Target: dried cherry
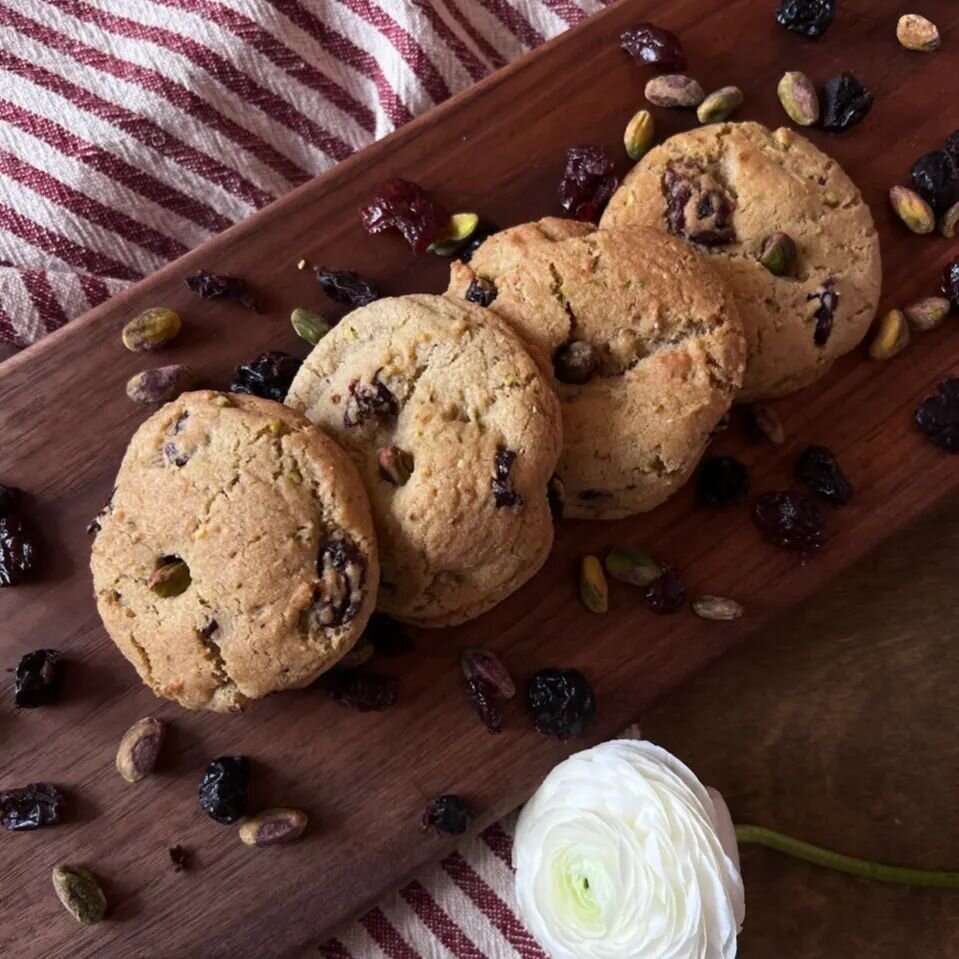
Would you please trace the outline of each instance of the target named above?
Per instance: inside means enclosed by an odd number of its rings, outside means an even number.
[[[427,829],[433,829],[441,834],[452,835],[459,835],[465,833],[471,824],[475,814],[461,797],[451,794],[444,794],[430,801],[424,811],[422,819],[422,828]]]
[[[491,733],[497,733],[501,731],[503,720],[503,715],[494,701],[496,694],[490,683],[480,677],[475,677],[467,680],[467,689],[469,698],[487,729]]]
[[[249,394],[280,402],[284,400],[291,384],[302,364],[301,360],[280,351],[271,351],[260,355],[255,359],[236,368],[234,379],[228,388],[231,393]]]
[[[250,762],[246,756],[224,756],[213,760],[208,765],[198,788],[199,805],[213,819],[223,824],[232,824],[245,815],[247,802],[246,792],[250,777]]]
[[[696,480],[696,491],[699,501],[705,505],[715,507],[726,507],[741,501],[748,493],[750,481],[748,468],[740,461],[728,456],[717,456],[705,460],[700,466]]]
[[[491,221],[481,219],[478,225],[469,238],[457,252],[455,258],[467,264],[479,248],[489,237],[500,231],[500,227]]]
[[[559,186],[560,205],[567,215],[574,219],[596,222],[619,184],[612,161],[601,147],[589,145],[571,146],[567,151],[565,168]]]
[[[647,587],[645,596],[647,605],[652,612],[663,615],[678,612],[686,603],[686,587],[681,575],[676,568],[667,564],[662,564],[662,573]]]
[[[349,395],[344,408],[343,421],[345,427],[349,428],[357,426],[369,419],[386,419],[396,416],[399,411],[398,398],[380,378],[381,370],[377,369],[370,383],[364,383],[358,379],[351,380],[348,389]]]
[[[19,708],[35,708],[55,703],[59,696],[62,684],[62,667],[58,660],[58,652],[53,649],[40,649],[25,654],[18,663],[15,674],[15,705]]]
[[[397,693],[396,680],[360,670],[351,670],[338,673],[329,673],[329,691],[332,698],[342,705],[361,712],[374,711],[383,711],[395,704]]]
[[[0,821],[6,829],[13,831],[28,831],[59,823],[64,805],[64,797],[56,787],[48,783],[32,783],[24,787],[0,792]]]
[[[954,158],[946,149],[929,152],[917,159],[910,169],[910,178],[914,188],[930,205],[936,212],[943,212],[951,206],[959,196],[959,165]]]
[[[959,309],[959,256],[944,266],[941,276],[941,288],[943,295],[951,301],[953,309]]]
[[[639,63],[653,65],[669,72],[685,70],[686,58],[681,44],[678,38],[673,32],[649,22],[644,22],[631,29],[624,31],[620,36],[621,47]]]
[[[824,88],[822,123],[824,129],[834,132],[840,132],[850,128],[862,120],[869,112],[873,103],[873,94],[863,86],[851,72],[846,71],[828,80]]]
[[[795,463],[794,472],[795,478],[809,487],[824,499],[834,505],[841,506],[849,502],[854,492],[854,488],[842,470],[835,456],[828,448],[818,445],[811,445],[800,454]]]
[[[917,427],[934,444],[952,453],[959,453],[959,378],[949,377],[941,382],[934,393],[923,400],[916,409],[914,416]]]
[[[583,674],[574,669],[546,668],[534,674],[527,685],[527,701],[534,718],[536,729],[540,732],[563,740],[583,733],[595,714],[596,704],[594,692]]]
[[[0,588],[19,585],[29,579],[34,571],[36,563],[36,548],[31,530],[20,515],[13,513],[0,516]]]
[[[418,184],[401,178],[394,178],[383,183],[378,193],[369,204],[362,209],[361,214],[363,225],[369,234],[377,234],[390,229],[397,229],[416,253],[425,253],[430,244],[440,236],[449,222],[449,213]]]
[[[835,289],[834,279],[830,278],[824,282],[820,288],[807,295],[807,301],[819,299],[819,305],[813,315],[816,322],[813,337],[815,345],[822,347],[827,343],[832,331],[835,317],[840,301],[840,295]]]
[[[191,291],[203,298],[216,298],[233,299],[246,308],[256,311],[257,307],[246,281],[238,277],[214,273],[202,270],[186,278],[186,284]]]
[[[834,19],[836,0],[781,0],[776,17],[777,21],[783,26],[792,31],[809,38],[815,39],[823,35]]]
[[[810,498],[802,493],[791,491],[774,491],[761,494],[755,502],[753,516],[755,523],[766,540],[785,549],[806,552],[812,552],[821,548],[824,540],[825,524],[822,514]]]
[[[523,504],[523,497],[511,489],[511,472],[517,456],[516,452],[501,445],[497,450],[494,461],[494,474],[491,480],[491,488],[496,508],[509,507],[520,508]]]
[[[380,298],[380,294],[375,285],[370,281],[351,271],[333,271],[321,267],[315,270],[315,277],[322,290],[332,301],[355,307],[364,306]]]

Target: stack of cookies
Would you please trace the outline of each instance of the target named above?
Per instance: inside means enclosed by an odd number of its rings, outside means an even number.
[[[834,162],[795,133],[747,123],[709,126],[670,139],[639,162],[610,203],[600,226],[551,218],[507,229],[488,238],[467,263],[455,261],[446,296],[415,295],[379,300],[348,315],[313,349],[290,388],[285,404],[215,392],[187,393],[152,416],[136,433],[120,469],[114,497],[102,516],[92,562],[99,611],[111,636],[153,691],[191,708],[236,709],[270,692],[307,685],[350,650],[374,608],[421,626],[444,626],[479,616],[516,590],[543,565],[553,542],[553,515],[606,520],[651,510],[689,479],[717,424],[733,402],[782,395],[812,382],[862,339],[876,311],[880,281],[879,250],[872,219],[855,186]]]

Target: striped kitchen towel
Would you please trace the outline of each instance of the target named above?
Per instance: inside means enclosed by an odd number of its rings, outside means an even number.
[[[33,342],[323,170],[600,8],[607,0],[0,0],[0,63],[5,71],[0,91],[0,358]]]

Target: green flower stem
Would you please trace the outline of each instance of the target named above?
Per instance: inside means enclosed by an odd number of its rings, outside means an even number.
[[[736,825],[735,830],[739,844],[759,844],[811,863],[838,871],[883,882],[915,886],[959,888],[959,872],[926,870],[892,866],[840,854],[790,837],[776,831],[753,825]]]

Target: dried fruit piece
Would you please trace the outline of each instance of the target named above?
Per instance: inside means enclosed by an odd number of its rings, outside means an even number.
[[[107,899],[96,877],[90,872],[82,867],[61,865],[54,868],[52,872],[52,882],[57,896],[62,904],[78,922],[87,925],[95,925],[104,918],[107,908]]]
[[[200,271],[186,278],[185,283],[191,291],[203,298],[220,298],[236,300],[241,306],[256,311],[257,307],[246,281],[236,276],[217,274],[207,271]]]
[[[895,213],[912,232],[920,235],[931,233],[935,227],[935,215],[930,205],[916,192],[905,187],[897,185],[891,188],[889,192],[890,203]]]
[[[181,318],[175,311],[162,307],[147,309],[126,323],[121,333],[121,338],[124,345],[130,351],[148,351],[158,349],[170,342],[178,335],[182,326]]]
[[[341,705],[361,712],[374,711],[383,711],[395,704],[397,693],[396,681],[390,678],[357,670],[330,675],[330,696]]]
[[[655,127],[653,118],[649,110],[640,110],[635,113],[626,126],[624,133],[624,145],[626,152],[630,159],[637,161],[649,150],[653,143],[655,136]]]
[[[247,801],[246,792],[250,777],[250,762],[246,756],[225,756],[216,758],[208,764],[198,789],[199,804],[205,813],[218,822],[231,825],[245,814]]]
[[[267,846],[291,842],[300,838],[307,827],[308,821],[306,814],[296,809],[284,808],[271,808],[260,813],[246,821],[239,829],[239,839],[248,846]]]
[[[451,216],[443,232],[429,247],[429,252],[440,256],[453,257],[460,249],[473,235],[479,226],[480,222],[479,216],[474,213],[456,213]]]
[[[941,216],[939,224],[939,228],[941,235],[947,238],[952,238],[956,236],[957,230],[957,225],[959,225],[959,200],[950,206]]]
[[[690,108],[695,107],[702,103],[705,97],[702,87],[694,78],[681,74],[664,74],[651,78],[646,84],[644,93],[647,100],[657,106],[667,108]]]
[[[375,656],[375,650],[371,641],[363,636],[359,641],[344,655],[338,660],[334,668],[341,670],[348,670],[357,669],[365,665]]]
[[[669,614],[677,612],[686,604],[686,590],[684,582],[677,568],[663,563],[661,575],[648,586],[646,592],[646,600],[648,608],[653,612],[659,614]]]
[[[741,618],[744,612],[743,606],[735,600],[723,597],[708,595],[704,595],[695,598],[691,604],[693,612],[698,616],[705,619],[715,621],[731,621]]]
[[[829,79],[824,87],[824,107],[822,121],[823,128],[832,132],[840,132],[850,128],[862,120],[869,112],[873,103],[873,96],[856,78],[852,73],[847,71]]]
[[[587,555],[581,560],[579,580],[579,591],[583,604],[591,611],[595,613],[606,613],[608,609],[608,588],[603,571],[602,565],[597,557],[593,555]]]
[[[133,402],[144,405],[158,404],[170,401],[189,388],[196,382],[196,375],[193,370],[184,365],[177,364],[146,370],[136,374],[127,381],[126,394]]]
[[[460,659],[462,671],[467,681],[479,679],[485,682],[490,688],[492,695],[502,699],[510,699],[514,697],[516,692],[515,685],[509,673],[499,658],[491,651],[477,647],[471,647],[464,650]]]
[[[948,314],[950,310],[950,301],[942,297],[928,297],[913,302],[904,308],[905,316],[913,328],[920,331],[927,331],[937,327]]]
[[[445,794],[437,797],[429,802],[424,811],[422,819],[422,829],[432,829],[439,833],[447,835],[460,835],[466,832],[471,824],[474,817],[474,813],[465,801],[459,796],[452,794]]]
[[[547,484],[547,497],[551,515],[555,519],[561,519],[565,513],[566,493],[565,484],[559,475],[554,473],[550,478]]]
[[[797,71],[787,71],[782,77],[777,86],[777,95],[785,111],[792,121],[802,126],[812,126],[819,120],[820,114],[819,98],[814,84],[804,73]]]
[[[191,575],[187,563],[177,556],[162,557],[154,571],[147,580],[146,584],[158,597],[167,598],[178,596],[187,590],[191,584]]]
[[[395,417],[399,411],[399,402],[396,396],[380,378],[382,368],[376,370],[370,383],[363,383],[358,378],[351,381],[348,388],[349,395],[344,408],[343,421],[345,427],[352,428],[372,419],[379,420]]]
[[[775,445],[782,445],[785,441],[785,432],[781,420],[773,408],[764,404],[753,404],[750,408],[751,425],[754,433],[768,440]]]
[[[605,567],[610,576],[623,582],[642,587],[648,586],[662,575],[662,568],[649,554],[642,550],[630,547],[615,547],[608,552],[605,561]]]
[[[818,445],[810,445],[797,458],[794,468],[794,475],[797,480],[808,486],[815,492],[833,505],[840,506],[847,504],[853,496],[854,488],[842,470],[835,456],[828,448]]]
[[[667,168],[662,177],[662,187],[666,202],[666,218],[669,231],[700,245],[715,246],[728,244],[735,240],[735,233],[731,221],[736,206],[735,201],[727,189],[712,174],[705,172],[689,162],[679,162]]]
[[[904,48],[919,52],[928,52],[938,49],[940,45],[940,35],[936,24],[925,17],[917,14],[905,14],[898,19],[896,31],[897,40]]]
[[[330,329],[330,325],[326,319],[320,315],[304,308],[296,308],[291,313],[291,324],[297,335],[311,345],[316,345],[319,341]]]
[[[959,162],[947,149],[930,151],[917,159],[910,169],[910,178],[914,188],[936,212],[945,212],[959,197]]]
[[[787,234],[780,232],[769,235],[765,238],[760,248],[759,261],[769,272],[777,276],[795,276],[798,253],[794,240]]]
[[[352,271],[341,271],[331,270],[324,267],[316,267],[314,273],[317,282],[325,294],[333,301],[353,307],[364,306],[380,298],[380,293],[373,282]]]
[[[405,625],[382,613],[374,613],[370,618],[363,634],[373,645],[376,654],[385,658],[394,658],[410,652],[413,648],[413,644]]]
[[[139,782],[152,772],[156,763],[165,733],[165,725],[154,717],[147,717],[138,721],[129,728],[121,739],[116,756],[116,769],[123,779],[130,783]]]
[[[792,491],[775,491],[761,494],[754,504],[753,518],[764,538],[771,543],[785,549],[804,552],[812,552],[821,548],[824,539],[825,523],[822,514],[810,498],[804,494]]]
[[[497,450],[494,461],[494,474],[491,480],[491,488],[496,508],[521,508],[523,504],[523,496],[511,489],[511,473],[517,454],[504,446],[500,446]]]
[[[835,0],[781,0],[776,18],[780,24],[790,30],[806,37],[815,39],[823,35],[832,22],[835,14]]]
[[[482,218],[471,236],[461,247],[458,251],[455,258],[465,263],[469,263],[473,256],[486,239],[500,231],[499,225]]]
[[[494,703],[495,694],[492,686],[479,676],[467,680],[468,697],[473,704],[488,731],[493,734],[500,732],[503,721],[502,713]]]
[[[377,455],[380,476],[385,480],[396,486],[403,486],[407,483],[414,469],[413,455],[396,446],[392,446],[379,449]]]
[[[325,543],[319,553],[316,568],[319,582],[314,591],[309,613],[310,621],[322,628],[337,628],[353,620],[362,606],[365,582],[366,560],[354,542],[342,534],[338,534]]]
[[[594,692],[583,674],[574,669],[547,668],[538,671],[531,678],[527,687],[527,701],[533,716],[536,729],[541,733],[563,740],[583,733],[595,714],[596,704]]]
[[[560,206],[568,216],[575,219],[596,222],[620,182],[614,172],[614,164],[602,148],[590,145],[571,146],[567,151],[565,167],[559,186]]]
[[[930,441],[951,453],[959,453],[959,378],[949,377],[940,382],[935,393],[925,398],[917,407],[914,416],[916,424],[920,430]]]
[[[816,322],[813,337],[814,344],[821,347],[827,343],[832,331],[835,317],[840,301],[840,296],[835,287],[834,280],[830,277],[816,290],[807,295],[807,302],[819,301],[812,315]]]
[[[705,124],[724,121],[742,105],[744,97],[741,88],[730,85],[721,88],[707,95],[697,107],[697,118],[701,124]]]
[[[178,873],[189,870],[192,863],[192,854],[186,848],[178,844],[168,849],[168,854],[173,865],[174,871]]]
[[[954,309],[959,308],[959,256],[945,266],[941,275],[941,289],[945,297],[949,299]]]
[[[717,456],[705,460],[699,468],[696,479],[696,493],[700,502],[708,506],[721,508],[730,506],[741,501],[747,495],[750,483],[749,472],[745,465],[737,459],[726,456]]]
[[[910,339],[909,328],[905,315],[901,310],[893,309],[884,314],[878,321],[878,329],[869,347],[869,356],[877,360],[886,360],[898,354],[908,345]]]
[[[31,531],[22,517],[14,513],[0,516],[0,588],[19,585],[29,579],[34,571],[36,562],[36,549]]]
[[[465,299],[470,302],[482,307],[489,307],[496,298],[497,294],[497,290],[495,284],[490,280],[480,277],[474,277],[471,281],[465,294]]]
[[[236,367],[234,378],[228,388],[231,393],[248,394],[283,402],[293,380],[303,361],[281,351],[270,351],[259,355],[254,360]]]
[[[683,70],[686,65],[686,58],[679,39],[673,32],[649,22],[644,22],[631,29],[624,31],[620,36],[620,43],[623,49],[639,63],[653,65],[666,70]]]
[[[64,804],[64,797],[56,787],[48,783],[41,782],[10,790],[0,791],[0,821],[6,829],[13,831],[28,831],[59,823]]]
[[[23,492],[18,488],[0,484],[0,518],[19,511],[23,497]]]
[[[580,340],[574,340],[560,346],[553,355],[554,374],[560,382],[575,385],[580,385],[589,381],[593,376],[599,365],[599,355],[590,343]]]
[[[63,672],[58,653],[55,649],[39,649],[23,655],[16,668],[15,677],[15,704],[17,708],[34,708],[54,704],[59,697],[62,685]]]
[[[433,242],[441,235],[449,220],[448,212],[419,185],[405,179],[395,178],[382,184],[377,195],[361,212],[363,225],[369,234],[377,234],[390,229],[397,229],[416,253],[424,253]]]

